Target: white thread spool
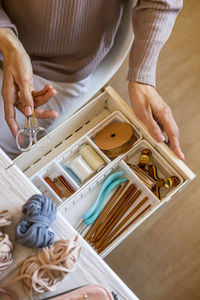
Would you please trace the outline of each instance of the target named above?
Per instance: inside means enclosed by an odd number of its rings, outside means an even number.
[[[72,161],[68,164],[68,166],[75,174],[81,181],[82,182],[84,181],[94,173],[94,172],[91,168],[81,156],[78,156]]]
[[[85,146],[81,148],[79,152],[84,159],[89,165],[93,170],[97,172],[102,169],[105,164],[104,160],[100,157],[98,153],[89,145],[85,145]]]

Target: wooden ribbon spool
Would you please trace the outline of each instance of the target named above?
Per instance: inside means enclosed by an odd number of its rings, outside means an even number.
[[[109,157],[116,157],[121,154],[122,154],[130,149],[135,142],[136,141],[136,137],[134,134],[132,126],[130,124],[119,122],[115,122],[117,123],[112,123],[108,125],[101,131],[97,134],[94,140],[95,144]]]

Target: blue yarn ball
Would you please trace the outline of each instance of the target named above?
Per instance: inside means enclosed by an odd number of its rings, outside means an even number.
[[[16,228],[15,240],[19,243],[27,247],[32,248],[40,248],[52,245],[54,238],[54,233],[48,230],[52,223],[56,218],[57,209],[55,203],[50,200],[49,198],[42,194],[35,194],[23,205],[22,210],[23,215],[20,220]]]

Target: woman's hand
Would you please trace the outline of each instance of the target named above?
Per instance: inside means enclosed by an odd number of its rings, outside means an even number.
[[[179,140],[179,130],[177,125],[174,119],[170,108],[159,95],[156,90],[152,86],[131,81],[129,83],[129,92],[131,104],[134,111],[137,117],[143,122],[144,122],[153,138],[158,142],[163,142],[165,139],[163,132],[166,132],[170,142],[170,146],[174,152],[180,159],[184,160],[184,155],[181,150]]]
[[[23,113],[27,116],[30,116],[32,114],[34,107],[40,106],[47,102],[55,94],[55,90],[50,86],[45,86],[42,90],[38,92],[34,91],[33,82],[33,74],[31,62],[29,57],[24,48],[11,29],[7,28],[0,28],[0,51],[3,56],[3,76],[2,95],[4,100],[5,116],[6,121],[14,137],[16,137],[19,128],[15,118],[15,106]],[[37,117],[46,118],[53,118],[57,117],[57,113],[54,111],[48,111],[38,110],[36,113]]]

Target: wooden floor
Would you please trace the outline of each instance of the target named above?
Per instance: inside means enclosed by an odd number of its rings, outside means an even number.
[[[184,8],[178,18],[172,35],[160,55],[157,75],[158,81],[157,90],[171,107],[181,132],[181,142],[187,165],[197,174],[197,178],[180,194],[176,195],[171,201],[152,216],[132,234],[115,250],[105,260],[136,294],[142,300],[200,300],[200,179],[199,175],[200,171],[200,29],[200,0],[184,0]],[[127,60],[110,83],[124,98],[128,99],[127,84],[124,80],[127,72]]]

